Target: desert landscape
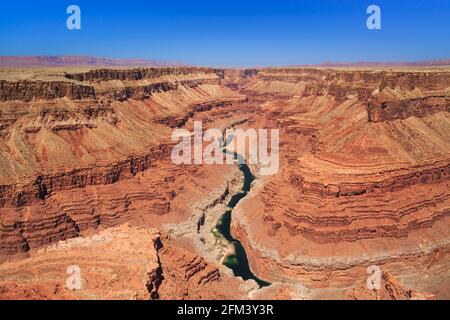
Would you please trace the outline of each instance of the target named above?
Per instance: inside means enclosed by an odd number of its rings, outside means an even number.
[[[286,300],[335,299],[450,299],[450,67],[443,65],[230,68],[115,66],[3,66],[0,70],[0,299],[136,299],[140,300],[199,299],[277,299]],[[170,156],[175,143],[171,138],[174,129],[193,130],[195,120],[203,123],[204,129],[255,128],[279,129],[279,173],[269,176],[259,175],[258,164],[175,165]],[[79,266],[81,282],[76,290],[67,287],[68,267]],[[368,288],[368,270],[375,265],[382,274],[379,288]]]

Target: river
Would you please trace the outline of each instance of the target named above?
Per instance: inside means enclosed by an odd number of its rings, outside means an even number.
[[[235,207],[241,200],[247,196],[251,189],[251,185],[255,178],[247,164],[241,162],[244,164],[237,164],[244,177],[243,187],[242,187],[241,191],[233,195],[227,205],[228,209],[223,215],[216,226],[216,230],[229,242],[234,246],[234,254],[228,255],[224,260],[223,264],[232,270],[235,276],[241,277],[245,280],[249,280],[251,279],[257,282],[260,287],[270,286],[269,282],[260,279],[253,274],[250,268],[246,252],[240,241],[232,237],[230,230],[232,216],[232,212]],[[236,160],[241,156],[235,155]]]

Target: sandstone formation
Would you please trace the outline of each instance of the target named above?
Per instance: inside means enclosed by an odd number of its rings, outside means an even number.
[[[250,256],[252,267],[260,277],[274,281],[298,281],[322,295],[328,290],[337,297],[349,287],[365,285],[368,267],[375,265],[404,283],[407,287],[434,294],[439,298],[448,297],[449,279],[448,267],[449,233],[449,172],[450,168],[449,103],[449,72],[391,72],[308,69],[263,69],[241,90],[261,104],[259,114],[249,126],[267,126],[281,129],[281,169],[279,175],[258,181],[254,192],[240,204],[233,214],[233,228],[235,236],[244,242]]]
[[[85,230],[102,225],[111,226],[130,219],[163,219],[171,209],[171,202],[186,186],[181,182],[209,168],[182,168],[171,163],[170,159],[172,127],[181,126],[197,113],[229,105],[234,101],[243,100],[242,96],[220,85],[218,76],[212,70],[188,68],[171,69],[150,69],[130,71],[98,70],[92,82],[50,81],[2,81],[1,91],[1,130],[0,217],[1,223],[0,254],[9,255],[27,251],[50,243],[80,235]],[[126,80],[130,74],[139,74],[139,80]],[[172,214],[168,219],[176,218],[177,214]],[[147,99],[140,94],[148,94]]]
[[[444,70],[384,70],[301,68],[279,68],[231,70],[188,67],[175,68],[18,70],[0,70],[0,260],[0,298],[60,299],[387,299],[441,299],[450,297],[449,251],[450,197],[449,189],[450,155],[450,72]],[[260,290],[254,281],[243,281],[221,264],[231,245],[215,233],[215,227],[232,196],[241,188],[243,179],[235,165],[174,165],[170,159],[172,130],[179,128],[192,130],[194,120],[201,120],[205,128],[280,128],[280,170],[275,176],[258,176],[258,166],[250,166],[256,177],[250,192],[233,209],[231,235],[242,243],[254,275],[272,284]],[[66,267],[77,263],[85,273],[84,291],[65,290]],[[382,288],[374,291],[366,288],[367,269],[376,265],[382,272]]]
[[[173,245],[170,240],[162,239],[158,230],[122,225],[122,226],[105,230],[91,236],[62,241],[44,249],[39,250],[26,260],[1,264],[0,270],[0,299],[67,299],[86,300],[99,299],[118,300],[181,299],[205,299],[218,298],[229,299],[237,296],[232,287],[238,285],[238,281],[232,278],[222,276],[217,268],[207,263],[204,259]],[[80,287],[76,288],[72,287],[71,268],[79,267]]]

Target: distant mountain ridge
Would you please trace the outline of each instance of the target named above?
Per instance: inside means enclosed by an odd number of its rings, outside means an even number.
[[[305,66],[322,67],[423,67],[442,66],[446,66],[450,65],[450,59],[437,59],[435,60],[427,60],[411,62],[368,62],[364,61],[356,62],[326,62],[319,64],[315,64],[307,65]]]
[[[187,64],[171,61],[164,61],[140,59],[124,59],[110,58],[86,56],[0,56],[0,67],[56,67],[79,66],[91,66],[114,67],[147,67],[151,66],[155,67],[174,66],[184,66]]]
[[[143,59],[127,59],[85,56],[0,56],[0,67],[66,67],[70,66],[101,67],[166,67],[189,66],[189,64],[173,61],[166,61]],[[427,60],[412,62],[371,62],[367,61],[353,62],[325,62],[318,64],[300,64],[295,66],[302,67],[324,67],[328,68],[347,67],[422,67],[445,66],[450,66],[450,59],[438,59],[434,60]]]

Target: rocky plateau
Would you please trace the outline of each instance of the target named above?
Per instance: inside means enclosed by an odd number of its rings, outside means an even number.
[[[445,68],[290,68],[222,69],[191,67],[155,67],[151,68],[84,68],[0,69],[0,299],[449,299],[450,295],[450,72]],[[244,178],[236,165],[176,165],[171,160],[173,129],[193,129],[194,121],[202,121],[205,128],[280,129],[280,171],[273,176],[259,176],[257,165],[249,165],[255,179],[248,194],[232,209],[231,236],[241,242],[254,275],[270,284],[261,288],[257,282],[237,277],[222,263],[230,252],[230,243],[216,232],[216,226],[233,196],[242,186]],[[81,269],[81,290],[67,289],[67,268],[76,265]],[[367,288],[368,270],[374,265],[381,271],[380,287],[373,289]]]

